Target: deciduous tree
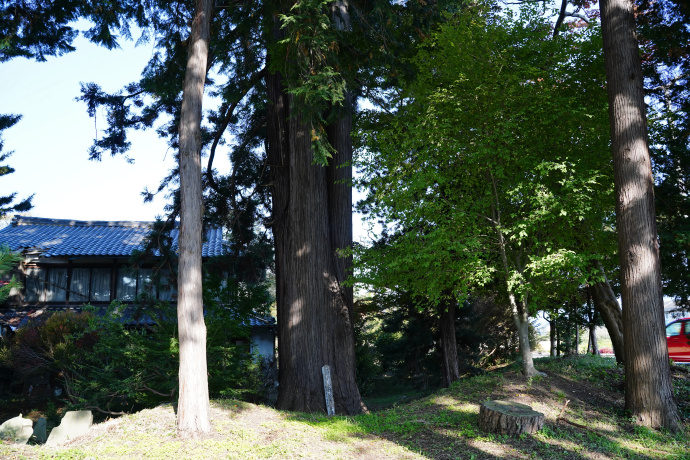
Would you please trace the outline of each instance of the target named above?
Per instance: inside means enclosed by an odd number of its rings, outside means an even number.
[[[443,292],[463,293],[494,278],[501,279],[519,337],[525,375],[536,374],[529,349],[528,319],[538,300],[568,273],[575,286],[584,280],[584,269],[595,256],[595,245],[582,243],[602,238],[611,208],[611,163],[601,158],[606,145],[604,77],[594,29],[549,39],[550,26],[530,11],[523,11],[524,17],[507,20],[477,8],[459,13],[421,48],[414,62],[419,68],[419,77],[405,88],[396,114],[373,113],[378,126],[388,127],[365,132],[365,146],[359,161],[364,173],[363,185],[372,189],[362,208],[387,224],[396,237],[384,252],[375,248],[363,254],[361,279],[376,284],[393,272],[398,285],[440,300]]]

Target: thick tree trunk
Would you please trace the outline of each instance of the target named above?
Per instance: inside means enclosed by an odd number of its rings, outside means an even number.
[[[663,313],[663,300],[655,216],[652,169],[648,147],[642,73],[634,22],[633,3],[629,0],[601,0],[601,11],[613,155],[619,255],[623,306],[623,334],[625,342],[625,407],[642,425],[676,431],[680,428],[679,416],[672,392]]]
[[[439,305],[439,326],[441,337],[442,359],[443,386],[448,387],[454,382],[460,379],[458,364],[457,347],[457,341],[455,325],[456,303],[455,298],[444,302]]]
[[[211,431],[206,354],[206,329],[204,321],[202,293],[202,218],[203,214],[200,153],[201,149],[201,125],[203,93],[206,75],[212,4],[212,0],[197,0],[189,43],[189,52],[185,76],[179,134],[180,145],[179,164],[180,174],[181,222],[179,238],[178,315],[180,360],[179,377],[179,396],[177,414],[177,428],[181,437],[194,437]]]
[[[591,285],[592,298],[595,310],[601,315],[608,332],[611,339],[616,361],[620,364],[624,364],[623,321],[621,308],[608,280],[605,277],[605,280]],[[604,277],[603,268],[599,267]]]
[[[351,202],[351,166],[339,167],[350,162],[352,153],[350,107],[346,105],[336,123],[329,127],[329,140],[337,152],[327,167],[313,165],[310,128],[297,111],[291,111],[292,98],[286,95],[280,76],[274,74],[266,77],[269,102],[267,152],[271,167],[273,207],[272,226],[275,244],[279,355],[279,392],[277,407],[289,410],[326,412],[326,407],[321,368],[324,364],[330,366],[335,408],[337,414],[356,414],[366,410],[356,385],[352,309],[352,290],[343,286],[351,264],[351,259],[340,257],[340,252],[352,243]]]
[[[556,326],[556,322],[555,320],[551,320],[550,322],[549,320],[550,334],[550,357],[556,357],[557,353],[557,345]]]
[[[287,176],[274,181],[274,206],[285,205],[275,208],[273,225],[276,248],[277,286],[280,374],[277,408],[309,412],[326,410],[321,370],[323,365],[330,365],[336,414],[356,414],[365,410],[355,380],[354,336],[351,319],[352,293],[342,286],[347,274],[343,260],[338,258],[338,251],[344,247],[334,245],[346,238],[338,232],[349,233],[351,241],[351,227],[343,228],[342,218],[337,224],[331,222],[331,211],[329,207],[329,191],[333,188],[327,179],[327,168],[314,165],[311,147],[310,127],[303,122],[298,112],[292,112],[287,122],[288,136],[287,164],[277,165]],[[277,188],[282,182],[284,190]],[[349,188],[349,183],[339,185]]]

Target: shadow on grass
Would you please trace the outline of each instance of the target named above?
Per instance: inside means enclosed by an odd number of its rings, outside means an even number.
[[[608,398],[601,396],[578,401],[575,410],[571,407],[565,412],[568,418],[578,420],[582,410],[588,413],[587,421],[593,424],[584,428],[556,422],[554,414],[548,419],[541,432],[514,437],[481,432],[478,425],[479,404],[486,399],[501,398],[510,399],[518,395],[505,391],[506,377],[502,374],[473,377],[458,383],[451,388],[419,400],[378,412],[350,417],[327,417],[322,415],[294,413],[286,415],[289,419],[322,428],[324,437],[334,441],[355,437],[375,436],[397,444],[428,458],[437,459],[473,458],[478,459],[509,458],[579,459],[590,458],[629,458],[646,459],[669,458],[687,458],[687,450],[680,447],[687,442],[687,435],[672,436],[651,430],[636,428],[620,417],[616,406]],[[513,379],[509,384],[538,401],[557,409],[562,403],[557,393],[569,397],[586,391],[588,383],[576,382],[568,376],[554,375],[533,383]],[[594,368],[593,375],[605,370]]]

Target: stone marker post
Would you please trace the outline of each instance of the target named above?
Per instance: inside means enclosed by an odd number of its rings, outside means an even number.
[[[327,414],[330,416],[335,415],[333,392],[331,378],[330,369],[329,365],[323,365],[322,370],[323,378],[324,382],[325,398],[327,410]]]

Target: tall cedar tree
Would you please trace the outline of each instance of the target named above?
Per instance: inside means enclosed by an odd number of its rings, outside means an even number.
[[[350,261],[339,256],[352,243],[351,152],[351,103],[349,93],[345,92],[345,98],[327,129],[327,147],[334,153],[325,167],[315,162],[313,143],[318,128],[310,116],[298,108],[303,101],[289,90],[281,73],[271,72],[266,79],[269,101],[268,132],[266,148],[272,175],[273,199],[272,227],[275,244],[276,296],[278,312],[278,336],[280,363],[278,408],[310,412],[326,410],[322,371],[324,365],[330,365],[336,414],[356,414],[365,410],[355,379],[352,290],[344,284],[349,272]],[[333,9],[334,23],[345,29],[349,21],[347,7],[336,2]],[[277,40],[283,39],[283,31],[276,25],[272,32]],[[269,60],[285,57],[269,55]]]
[[[211,432],[206,351],[206,329],[204,321],[202,282],[203,205],[201,175],[201,130],[202,106],[207,67],[213,0],[197,0],[189,40],[189,53],[186,68],[180,118],[179,138],[180,146],[179,155],[181,218],[179,241],[178,296],[177,311],[180,356],[179,377],[179,396],[177,414],[177,430],[182,437],[192,437]]]
[[[619,256],[621,269],[625,358],[625,406],[641,425],[677,431],[680,427],[678,414],[672,391],[664,325],[663,299],[655,216],[652,169],[648,146],[642,70],[635,27],[633,4],[630,0],[602,0],[601,9],[610,122],[613,155]]]

